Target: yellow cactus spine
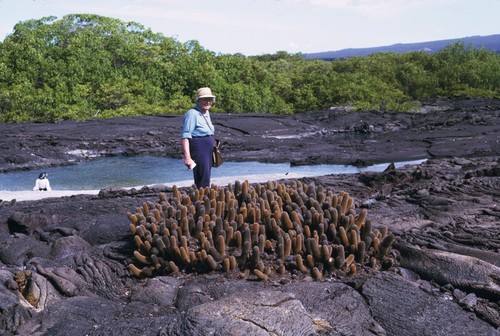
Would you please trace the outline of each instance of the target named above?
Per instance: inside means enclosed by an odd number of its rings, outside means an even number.
[[[387,226],[383,226],[382,229],[381,234],[381,238],[379,239],[382,239],[386,237],[388,233],[388,229]]]
[[[242,249],[243,245],[243,241],[241,232],[240,231],[236,231],[234,234],[234,236],[236,244],[236,248],[238,249]]]
[[[296,262],[297,268],[300,272],[305,273],[307,273],[308,270],[306,266],[304,265],[302,257],[300,254],[297,254],[296,257]]]
[[[357,246],[356,257],[356,262],[362,264],[364,263],[366,248],[365,243],[364,241],[360,241]]]
[[[217,265],[217,263],[211,255],[208,255],[206,259],[206,261],[211,270],[213,271],[217,270],[218,263]]]
[[[175,185],[173,185],[172,188],[173,197],[180,200],[181,199],[181,195],[177,186]]]
[[[257,269],[254,269],[254,273],[259,279],[263,281],[267,281],[268,280],[268,276],[264,273],[261,271]]]
[[[395,240],[395,236],[392,234],[388,234],[390,235],[385,236],[380,245],[379,251],[379,255],[382,256],[384,256],[387,252],[394,241]]]
[[[148,265],[150,264],[150,262],[147,257],[143,255],[138,251],[136,251],[138,250],[134,251],[134,256],[139,262],[143,264]]]
[[[345,260],[345,264],[348,269],[349,269],[352,263],[354,262],[355,258],[354,254],[350,254]]]
[[[294,248],[294,253],[297,254],[302,254],[303,246],[303,241],[304,237],[303,234],[299,234],[295,237],[296,239],[296,240]]]
[[[285,266],[282,260],[279,260],[278,262],[277,273],[282,275],[285,274],[286,270]]]
[[[200,255],[199,259],[201,259],[201,261],[206,261],[206,260],[208,256],[208,254],[206,250],[202,250],[200,251]]]
[[[188,265],[190,264],[190,260],[188,252],[182,245],[179,249],[180,254],[180,258],[184,265]]]
[[[223,257],[221,258],[225,258],[226,253],[225,252],[226,249],[225,244],[225,240],[223,235],[219,235],[217,241],[217,245],[216,243],[218,250],[219,254]]]
[[[129,226],[130,231],[132,235],[136,235],[137,230],[136,229],[136,225],[135,225],[132,223],[130,223]]]
[[[345,253],[344,246],[342,245],[338,245],[336,248],[336,255],[334,265],[335,263],[336,268],[340,269],[344,264],[345,262]]]
[[[187,252],[189,250],[188,246],[187,237],[185,236],[181,236],[181,246],[184,247],[184,248]]]
[[[127,212],[127,215],[131,222],[134,226],[137,226],[139,224],[138,219],[136,214],[132,214],[131,212]]]
[[[332,251],[329,247],[328,245],[321,245],[321,260],[322,258],[323,262],[328,263],[331,258],[331,255]]]
[[[148,218],[149,212],[149,207],[147,203],[145,202],[143,202],[142,212],[146,218],[147,216]]]
[[[229,260],[230,262],[230,269],[233,270],[237,268],[237,262],[235,257],[234,256],[230,256]]]
[[[361,234],[362,239],[366,241],[366,238],[369,237],[372,231],[372,225],[370,220],[368,219],[366,219],[363,227],[360,232]],[[368,244],[367,245],[368,247]]]
[[[308,254],[306,257],[306,263],[309,268],[311,268],[315,267],[316,264],[315,261],[314,257],[312,255]]]
[[[291,255],[291,249],[292,241],[287,233],[286,235],[285,233],[284,242],[283,257],[286,258]]]
[[[288,213],[285,211],[283,211],[281,217],[281,222],[284,223],[285,226],[287,230],[292,230],[294,227],[292,222],[290,218]]]
[[[143,246],[143,249],[146,254],[149,255],[151,251],[151,247],[152,247],[150,242],[147,239],[142,246]]]
[[[356,246],[358,245],[359,241],[359,234],[357,230],[355,229],[354,228],[354,227],[358,228],[355,226],[351,229],[350,234],[351,238],[350,241],[351,245]]]
[[[284,243],[284,239],[282,235],[280,233],[277,238],[276,249],[277,254],[278,258],[283,258],[285,253],[284,249],[285,249]]]
[[[223,272],[228,273],[231,269],[230,262],[229,258],[224,258],[223,263],[223,268],[222,266]]]
[[[380,247],[380,242],[379,238],[375,237],[372,242],[372,247],[373,247],[375,251],[379,251]],[[379,253],[380,255],[380,252]]]
[[[170,262],[168,264],[170,269],[172,273],[179,273],[179,269],[177,265],[172,261],[168,261]]]
[[[307,238],[311,238],[312,236],[310,229],[310,228],[307,224],[304,228],[304,237]]]
[[[142,248],[143,244],[143,242],[139,236],[135,235],[134,237],[134,241],[136,245],[137,248],[140,249]]]
[[[192,251],[190,251],[189,254],[189,258],[190,264],[195,265],[196,265],[197,261],[197,259],[196,254]]]
[[[138,278],[140,278],[142,274],[141,275],[141,270],[136,267],[135,265],[131,264],[129,264],[128,267],[131,272]]]
[[[348,194],[342,191],[340,194],[341,198],[341,214],[344,215],[345,215],[347,211],[348,201]]]
[[[259,249],[261,254],[263,254],[265,249],[265,245],[266,239],[264,234],[260,234],[258,238],[258,243],[257,245]]]
[[[315,259],[321,259],[321,250],[317,240],[313,238],[309,239],[312,254]]]
[[[339,226],[338,232],[340,236],[342,244],[345,246],[343,247],[349,247],[350,245],[349,239],[348,239],[345,228],[341,226],[340,228]]]
[[[362,226],[364,226],[367,214],[367,210],[366,209],[362,209],[360,213],[356,218],[355,220],[355,224],[360,228],[362,228]]]
[[[322,280],[323,279],[323,275],[321,271],[316,267],[312,268],[311,272],[314,279],[318,280]]]

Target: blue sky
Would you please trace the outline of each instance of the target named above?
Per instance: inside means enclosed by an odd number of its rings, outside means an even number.
[[[156,32],[183,42],[195,39],[206,49],[219,53],[258,55],[280,51],[308,53],[326,51],[438,40],[480,35],[500,34],[500,0],[0,0],[0,41],[12,32],[15,24],[22,21],[50,16],[61,18],[67,14],[91,13],[115,18],[125,21],[135,21]]]

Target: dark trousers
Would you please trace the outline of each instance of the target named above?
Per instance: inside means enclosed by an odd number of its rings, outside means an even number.
[[[194,181],[196,186],[199,188],[204,187],[210,187],[210,183],[212,164],[212,152],[215,142],[213,136],[203,137],[193,138],[189,140],[190,149],[191,157],[197,165],[193,170]]]

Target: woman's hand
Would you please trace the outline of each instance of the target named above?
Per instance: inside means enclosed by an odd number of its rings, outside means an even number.
[[[196,163],[190,158],[185,158],[184,161],[184,163],[188,169],[193,169],[196,165]]]

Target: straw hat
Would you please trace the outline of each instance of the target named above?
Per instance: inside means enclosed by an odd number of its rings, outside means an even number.
[[[212,93],[210,88],[206,87],[205,87],[197,90],[196,95],[196,101],[197,101],[202,98],[214,98],[215,100],[215,96]]]

